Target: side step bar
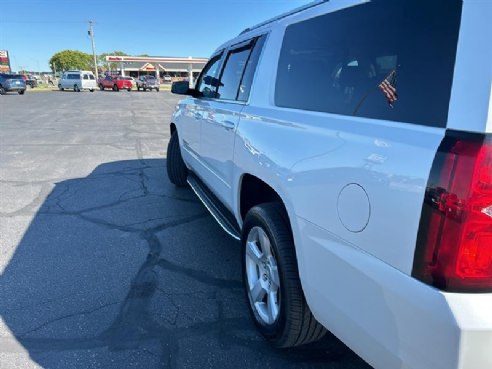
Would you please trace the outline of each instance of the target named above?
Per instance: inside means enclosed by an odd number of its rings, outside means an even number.
[[[227,233],[235,239],[240,241],[240,234],[241,234],[239,226],[233,215],[220,201],[206,186],[196,175],[190,172],[187,179],[189,185],[207,209],[219,224],[225,231]]]

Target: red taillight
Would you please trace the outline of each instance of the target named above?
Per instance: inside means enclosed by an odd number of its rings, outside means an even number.
[[[420,280],[444,290],[470,292],[492,291],[492,139],[483,135],[468,135],[464,138],[457,138],[452,135],[445,138],[435,159],[426,195],[420,226],[414,264],[413,275]]]

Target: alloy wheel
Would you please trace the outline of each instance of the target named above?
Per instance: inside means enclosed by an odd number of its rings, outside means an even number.
[[[280,310],[280,281],[276,258],[269,238],[266,233],[262,228],[255,226],[250,231],[247,238],[245,255],[246,261],[246,271],[249,302],[256,313],[257,318],[259,322],[265,325],[271,325],[275,323],[279,316]]]

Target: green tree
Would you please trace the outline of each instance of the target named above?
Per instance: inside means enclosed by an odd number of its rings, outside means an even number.
[[[108,62],[106,60],[106,56],[114,55],[115,56],[128,56],[128,54],[122,51],[114,51],[112,52],[99,54],[97,57],[99,67],[106,67],[108,66]],[[113,62],[112,61],[109,65],[110,69],[116,69],[118,68],[118,64]]]
[[[82,70],[93,70],[93,60],[91,55],[77,50],[65,50],[55,54],[50,58],[49,63],[52,70],[61,71],[73,69]]]

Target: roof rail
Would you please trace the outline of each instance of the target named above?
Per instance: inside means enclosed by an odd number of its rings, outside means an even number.
[[[313,7],[329,1],[331,0],[315,0],[312,2],[297,8],[265,21],[251,27],[249,27],[243,30],[240,34],[240,35],[268,24],[300,12]]]

